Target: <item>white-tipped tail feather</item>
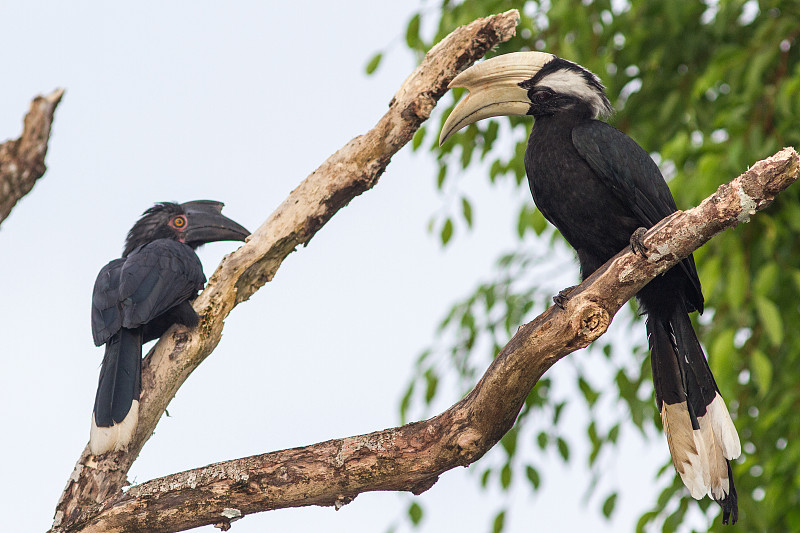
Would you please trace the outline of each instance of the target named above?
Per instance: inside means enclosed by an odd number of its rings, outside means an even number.
[[[706,414],[697,418],[700,430],[693,430],[686,402],[674,404],[663,404],[661,416],[674,466],[693,498],[700,500],[707,494],[719,502],[731,493],[727,461],[738,457],[741,451],[740,441],[727,409],[719,393],[707,408]]]
[[[708,460],[709,467],[710,481],[709,496],[717,500],[723,499],[730,491],[730,483],[728,478],[727,461],[723,454],[723,449],[719,436],[713,429],[713,425],[711,421],[711,413],[707,412],[704,416],[697,418],[705,447],[703,451]]]
[[[720,440],[723,454],[726,459],[730,460],[738,458],[741,453],[741,446],[739,436],[730,416],[730,414],[720,394],[716,393],[715,398],[707,408],[707,416],[710,416],[712,426],[714,433]]]
[[[737,458],[741,452],[739,437],[726,406],[719,393],[715,393],[714,400],[707,406],[705,415],[697,418],[699,423],[706,447],[705,452],[708,458],[710,470],[710,488],[708,495],[718,501],[724,499],[730,492],[730,484],[727,461]]]
[[[126,448],[132,439],[138,423],[138,408],[139,402],[133,399],[130,410],[123,421],[110,427],[97,427],[93,414],[90,435],[89,447],[92,454],[96,456],[111,451],[118,451]]]
[[[710,470],[707,456],[703,452],[706,447],[700,430],[693,430],[686,402],[674,404],[664,403],[662,407],[662,421],[673,463],[684,484],[689,490],[693,498],[700,500],[710,491]]]

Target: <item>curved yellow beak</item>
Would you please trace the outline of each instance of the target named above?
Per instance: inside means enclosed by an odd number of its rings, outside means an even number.
[[[505,54],[476,64],[462,72],[452,80],[447,88],[462,87],[469,90],[469,94],[459,102],[445,122],[440,135],[439,144],[442,145],[451,135],[468,125],[489,117],[513,115],[526,115],[531,105],[526,90],[519,87],[519,83],[530,79],[547,63],[556,57],[552,54],[540,52],[530,51]]]

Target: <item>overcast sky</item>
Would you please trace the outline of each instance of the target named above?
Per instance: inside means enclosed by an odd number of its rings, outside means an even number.
[[[221,200],[228,215],[253,231],[301,180],[344,143],[372,127],[415,64],[401,39],[416,2],[138,2],[127,8],[107,2],[5,2],[0,5],[0,41],[4,50],[0,88],[0,140],[17,137],[31,97],[63,86],[67,91],[56,113],[45,176],[0,226],[0,324],[4,341],[0,357],[0,418],[5,428],[0,447],[0,512],[7,523],[15,516],[15,531],[45,531],[50,525],[57,500],[87,440],[102,348],[93,347],[89,318],[91,291],[98,269],[121,253],[125,234],[144,209],[158,201]],[[419,352],[431,343],[437,324],[451,303],[488,277],[496,257],[514,245],[515,211],[528,191],[504,186],[490,189],[479,174],[464,175],[461,185],[475,204],[476,230],[469,236],[460,231],[446,251],[426,229],[430,216],[442,208],[432,159],[404,149],[395,157],[378,185],[338,213],[308,245],[287,258],[274,280],[229,315],[220,346],[183,385],[128,477],[136,483],[214,462],[383,429],[399,424],[398,404]],[[515,511],[507,518],[507,531],[554,530],[628,531],[656,493],[651,473],[667,459],[666,442],[645,448],[635,434],[630,436],[607,486],[642,485],[621,495],[614,524],[598,515],[602,493],[587,502],[583,496],[588,478],[582,460],[565,469],[552,457],[542,457],[544,490],[534,497],[519,478]],[[234,531],[385,531],[391,524],[402,524],[410,496],[364,494],[343,509],[307,508],[260,513],[234,523]],[[487,531],[503,501],[494,491],[480,492],[473,468],[449,472],[418,501],[426,508],[425,531]],[[236,243],[207,245],[200,253],[208,276]],[[363,67],[377,49],[387,54],[376,76],[366,77]],[[553,380],[569,381],[570,362],[552,369]],[[566,255],[568,283],[577,279],[577,269]],[[441,392],[444,406],[459,400],[454,390]],[[573,429],[578,436],[583,422],[577,414]]]

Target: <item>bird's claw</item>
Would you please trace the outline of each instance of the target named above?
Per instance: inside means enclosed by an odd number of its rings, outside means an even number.
[[[646,257],[647,248],[643,241],[643,239],[647,231],[647,228],[641,227],[634,231],[630,238],[630,244],[631,250],[634,254],[639,255]]]
[[[565,288],[559,291],[559,293],[552,298],[555,305],[564,310],[570,294],[577,286],[573,286]]]

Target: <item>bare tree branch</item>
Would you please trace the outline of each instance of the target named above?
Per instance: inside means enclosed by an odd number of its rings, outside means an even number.
[[[759,163],[731,182],[722,186],[696,208],[671,215],[647,232],[644,241],[648,251],[646,258],[624,249],[571,293],[564,309],[553,307],[521,328],[493,362],[473,390],[461,401],[432,419],[373,433],[219,463],[142,483],[100,504],[97,516],[78,525],[77,530],[89,532],[118,532],[145,529],[152,532],[172,532],[214,523],[225,530],[233,520],[253,512],[310,505],[344,506],[362,492],[381,490],[409,491],[418,494],[430,488],[444,471],[476,461],[510,429],[532,387],[554,363],[572,351],[586,346],[605,332],[619,308],[653,278],[674,265],[721,231],[746,221],[800,176],[800,156],[790,147]]]
[[[481,57],[494,46],[512,37],[519,19],[518,11],[511,11],[478,20],[453,32],[432,49],[391,100],[388,111],[369,132],[350,141],[301,183],[240,249],[225,258],[193,306],[203,318],[197,329],[174,327],[164,335],[144,361],[142,378],[143,382],[137,433],[127,451],[109,453],[99,457],[92,456],[87,447],[79,459],[55,510],[54,531],[76,530],[76,524],[85,523],[97,513],[96,504],[120,493],[131,465],[150,436],[168,404],[186,378],[213,350],[219,341],[225,318],[235,305],[245,300],[274,276],[284,258],[300,244],[306,244],[333,215],[358,195],[374,186],[394,154],[411,139],[421,123],[425,121],[455,75]]]
[[[32,102],[29,111],[25,117],[23,131],[19,139],[7,141],[0,146],[0,223],[5,220],[17,202],[31,190],[36,182],[47,171],[44,161],[47,150],[51,127],[55,110],[64,93],[64,89],[58,89],[46,96],[37,96]]]

